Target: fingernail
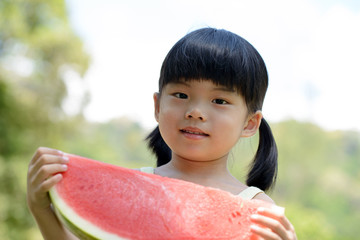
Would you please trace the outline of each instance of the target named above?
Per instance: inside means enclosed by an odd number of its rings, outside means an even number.
[[[62,151],[58,150],[57,151],[59,155],[64,155],[64,153]]]
[[[274,204],[271,208],[277,213],[280,214],[284,214],[285,212],[285,208],[275,205]]]
[[[265,210],[265,208],[264,207],[260,207],[256,210],[259,212],[264,212]]]
[[[64,164],[63,163],[62,168],[63,170],[67,170],[68,168],[68,166]]]
[[[254,214],[249,217],[254,220],[255,220],[259,218],[259,216],[255,214]]]
[[[65,156],[62,157],[62,158],[66,163],[69,162],[69,157]]]
[[[252,225],[250,226],[251,230],[255,230],[256,231],[260,229],[260,227],[256,225]]]
[[[62,179],[62,174],[59,173],[54,176],[56,179],[58,181]]]

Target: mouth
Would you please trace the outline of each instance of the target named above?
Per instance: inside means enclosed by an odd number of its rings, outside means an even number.
[[[201,136],[208,136],[210,135],[204,132],[199,129],[193,128],[183,128],[185,129],[180,129],[180,132],[188,134],[196,135]]]

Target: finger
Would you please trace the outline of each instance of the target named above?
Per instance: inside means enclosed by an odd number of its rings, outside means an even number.
[[[289,230],[293,228],[292,225],[285,215],[285,209],[281,207],[274,205],[274,206],[270,208],[266,208],[260,207],[258,210],[258,214],[271,218],[275,219],[281,222],[285,229]]]
[[[62,156],[65,154],[62,151],[50,148],[44,147],[39,147],[34,154],[32,159],[30,163],[31,164],[37,161],[42,155],[46,154],[53,155]]]
[[[43,206],[47,207],[49,203],[49,197],[47,193],[49,190],[63,178],[62,174],[56,174],[45,181],[43,182],[34,189],[33,190],[31,194],[28,194],[28,204],[31,206],[37,205],[39,206]]]
[[[57,173],[61,173],[66,171],[68,167],[67,166],[66,164],[46,164],[48,165],[43,165],[43,166],[39,168],[38,172],[36,173],[32,182],[33,185],[42,185],[43,182],[47,182],[45,181],[50,178]]]
[[[251,232],[255,234],[261,238],[261,239],[270,240],[281,240],[281,239],[277,234],[273,232],[269,229],[264,228],[256,225],[252,225],[250,228]]]
[[[42,155],[41,155],[37,161],[32,164],[34,165],[29,166],[29,174],[31,175],[37,172],[41,167],[45,165],[56,164],[66,164],[69,162],[69,158],[66,156],[61,156],[46,154]]]
[[[287,231],[283,225],[282,224],[282,223],[275,219],[266,216],[258,215],[257,216],[256,214],[251,216],[251,221],[261,226],[260,229],[262,233],[264,233],[266,229],[266,232],[270,232],[272,233],[267,233],[268,235],[266,236],[271,237],[275,233],[276,236],[281,236],[281,239],[287,239]],[[272,239],[274,238],[269,238]]]
[[[40,189],[43,192],[47,192],[55,185],[62,180],[63,177],[62,174],[58,173],[59,174],[56,174],[48,178],[41,184]]]

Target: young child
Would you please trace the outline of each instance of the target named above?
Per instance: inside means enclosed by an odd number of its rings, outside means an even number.
[[[277,168],[277,152],[276,145],[269,126],[263,118],[261,110],[268,84],[268,78],[265,63],[254,47],[241,37],[228,31],[209,28],[203,28],[190,33],[177,42],[165,58],[161,70],[159,84],[159,92],[154,94],[155,117],[159,125],[148,137],[149,145],[157,156],[157,168],[142,168],[141,170],[168,177],[180,179],[206,186],[218,188],[247,199],[258,199],[273,202],[263,191],[267,190],[275,183]],[[28,205],[45,239],[77,239],[61,225],[52,211],[47,191],[62,179],[61,172],[66,171],[68,159],[58,150],[39,147],[29,165],[28,178]],[[294,228],[282,211],[275,207],[270,209],[259,208],[258,214],[252,216],[253,225],[250,229],[263,239],[296,239]],[[227,160],[230,151],[240,138],[253,136],[259,130],[259,146],[245,185],[231,175],[227,167]]]

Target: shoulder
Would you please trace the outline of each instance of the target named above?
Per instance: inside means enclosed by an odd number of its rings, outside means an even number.
[[[261,200],[271,203],[275,204],[275,203],[268,195],[263,192],[261,192],[257,194],[253,199]]]
[[[136,170],[147,173],[154,174],[155,172],[155,168],[151,167],[143,167],[139,168],[134,170]]]

